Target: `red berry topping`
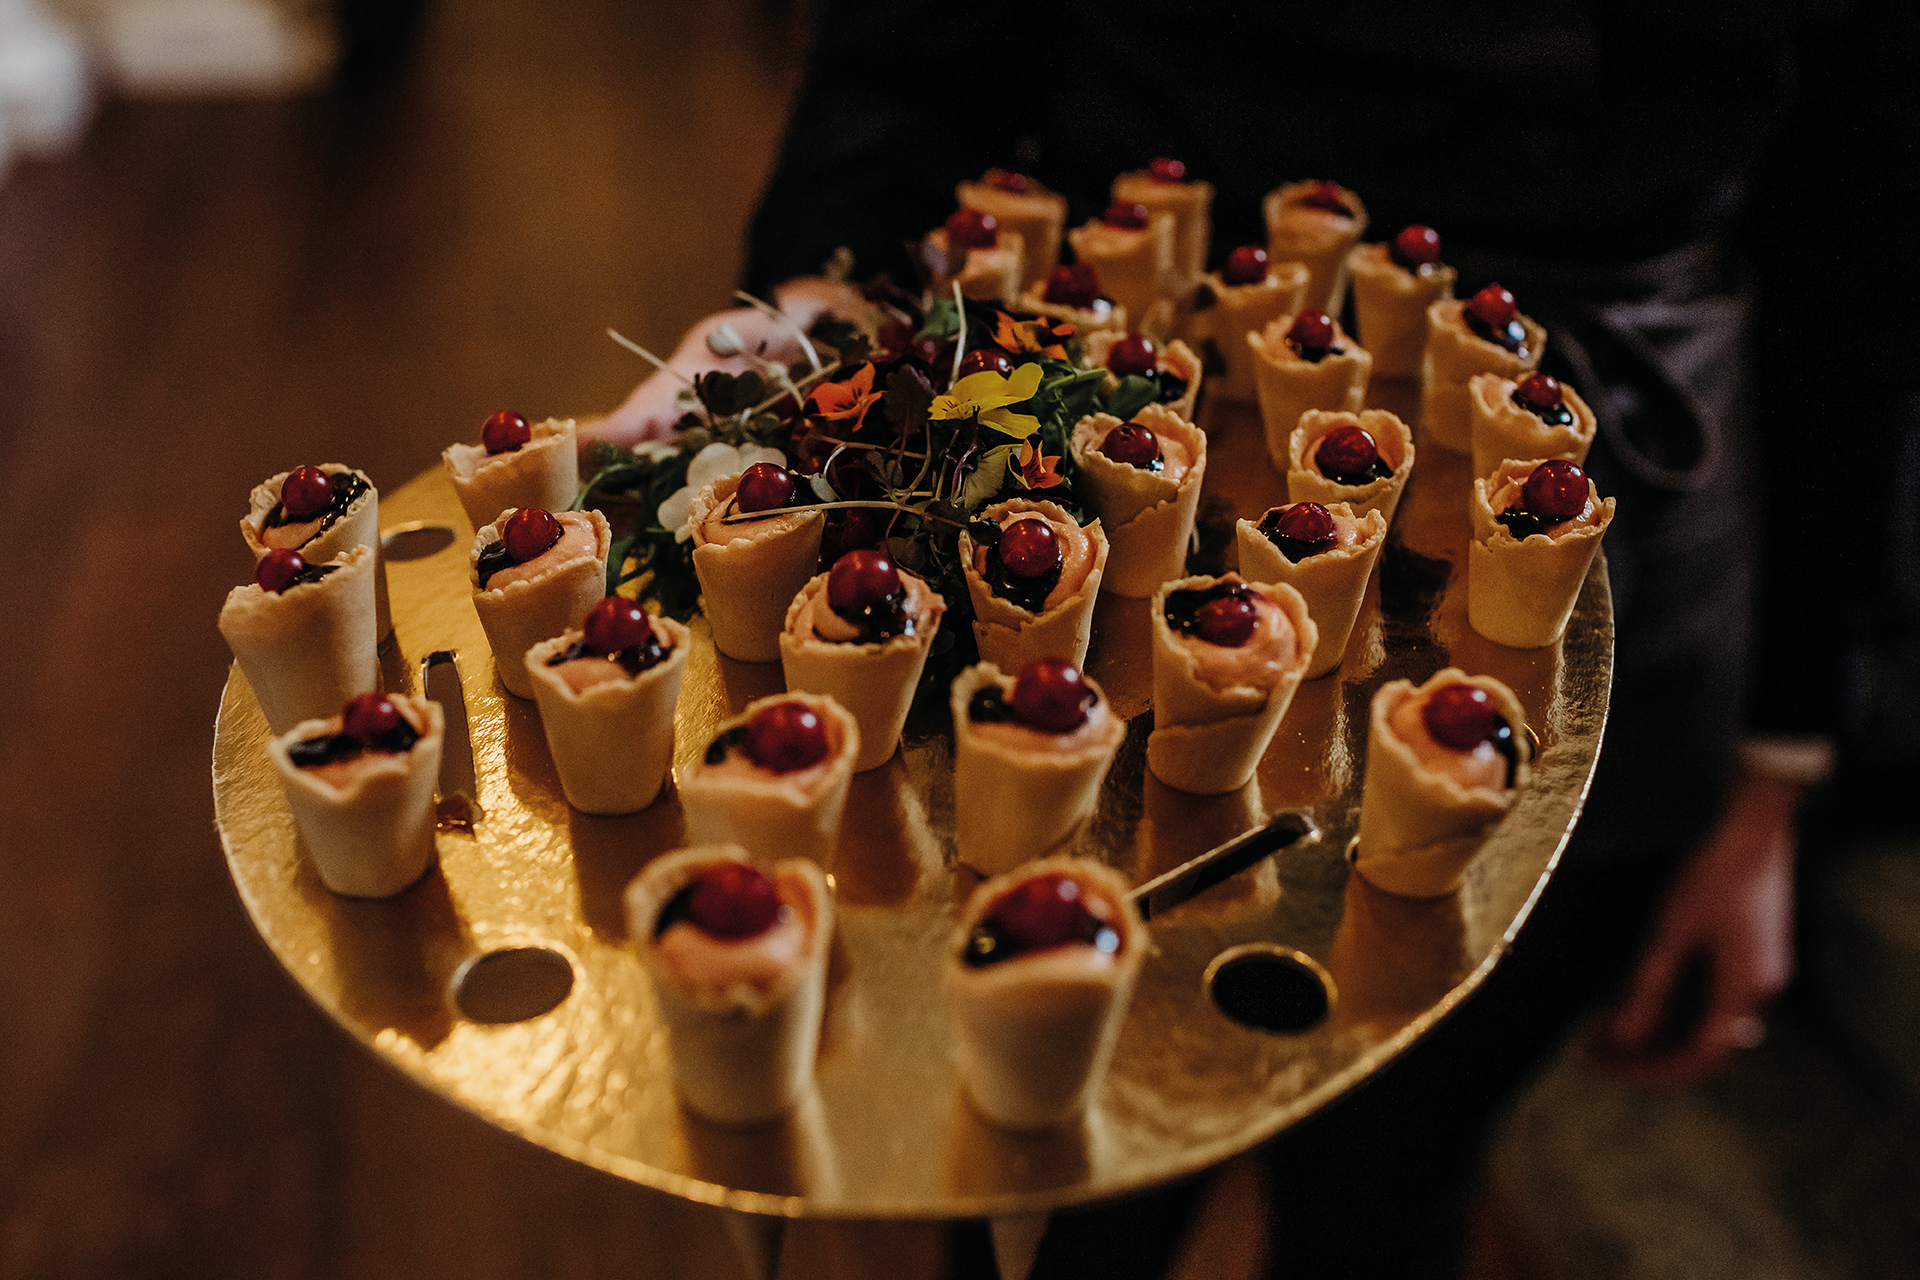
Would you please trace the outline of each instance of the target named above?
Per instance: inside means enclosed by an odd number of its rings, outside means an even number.
[[[1109,350],[1106,363],[1110,372],[1120,377],[1131,375],[1146,375],[1154,372],[1157,366],[1157,352],[1155,344],[1148,338],[1138,335],[1130,335],[1115,342]]]
[[[308,566],[308,562],[297,551],[282,549],[270,550],[256,562],[255,581],[263,590],[277,594],[285,591],[295,584],[296,579]]]
[[[531,429],[527,419],[519,413],[509,410],[502,410],[491,415],[483,425],[482,441],[487,453],[493,455],[516,451],[531,440]]]
[[[1146,206],[1137,203],[1115,202],[1108,206],[1102,219],[1107,225],[1124,229],[1143,229],[1148,225],[1149,212]]]
[[[716,863],[702,869],[693,879],[686,903],[686,921],[711,936],[726,940],[737,940],[756,936],[771,927],[779,917],[781,903],[773,882],[756,868],[744,863],[728,861]]]
[[[1300,203],[1310,207],[1351,217],[1353,212],[1347,203],[1345,193],[1337,183],[1322,181],[1314,184],[1300,199]]]
[[[1149,174],[1154,181],[1165,184],[1180,184],[1186,182],[1187,166],[1179,160],[1161,157],[1152,160],[1148,166]]]
[[[1316,362],[1331,351],[1335,340],[1334,322],[1328,314],[1320,310],[1308,309],[1300,312],[1287,332],[1286,341],[1302,358]]]
[[[1195,613],[1192,633],[1205,642],[1222,647],[1240,647],[1253,635],[1258,619],[1258,609],[1247,595],[1238,592],[1206,601]]]
[[[1334,428],[1322,437],[1314,454],[1314,461],[1323,475],[1343,483],[1364,483],[1374,478],[1372,473],[1381,459],[1375,439],[1361,427],[1349,424]]]
[[[1081,885],[1068,875],[1053,873],[1033,877],[1020,883],[994,903],[983,923],[993,926],[1009,955],[1089,941],[1109,911],[1097,897],[1083,892]]]
[[[1585,510],[1589,493],[1589,479],[1579,466],[1564,460],[1548,460],[1536,467],[1522,486],[1522,499],[1528,513],[1545,524],[1557,524],[1576,518]]]
[[[1484,689],[1468,684],[1451,684],[1432,693],[1423,711],[1423,721],[1428,732],[1438,744],[1455,751],[1470,752],[1483,743],[1495,741],[1509,727]]]
[[[1100,453],[1114,462],[1138,468],[1151,468],[1153,464],[1162,461],[1163,455],[1157,436],[1148,428],[1135,424],[1125,424],[1109,432],[1097,448]]]
[[[902,579],[890,556],[882,550],[852,550],[840,557],[829,573],[826,590],[829,605],[837,615],[857,614],[894,597],[903,590]]]
[[[1518,307],[1513,294],[1496,282],[1478,291],[1467,304],[1466,310],[1483,324],[1494,330],[1502,330],[1518,316]]]
[[[1044,658],[1030,663],[1019,672],[1009,701],[1022,724],[1043,732],[1061,734],[1075,730],[1086,721],[1088,711],[1098,699],[1078,668],[1062,659]]]
[[[1416,270],[1422,266],[1437,264],[1440,259],[1440,237],[1432,227],[1416,224],[1404,228],[1390,243],[1389,256],[1397,264],[1409,270]]]
[[[1261,283],[1267,277],[1269,260],[1266,249],[1258,245],[1246,245],[1235,249],[1228,255],[1221,277],[1230,285],[1247,285]]]
[[[803,703],[786,701],[764,708],[748,722],[744,747],[747,757],[760,767],[776,773],[787,773],[807,768],[824,759],[831,750],[824,724],[820,716]]]
[[[1004,527],[998,543],[999,557],[1011,575],[1026,578],[1037,578],[1061,566],[1062,556],[1057,537],[1045,519],[1025,518],[1016,520]]]
[[[1279,535],[1306,544],[1330,544],[1337,535],[1337,527],[1332,514],[1326,507],[1314,502],[1301,502],[1282,509],[1275,524],[1275,530]]]
[[[1016,194],[1022,194],[1028,191],[1031,185],[1030,179],[1022,173],[997,169],[989,169],[985,176],[986,184],[1001,190]]]
[[[516,563],[524,563],[538,557],[556,544],[562,536],[562,528],[558,519],[549,511],[534,506],[517,509],[508,519],[502,529],[502,542],[506,551]]]
[[[302,466],[292,471],[283,483],[281,494],[281,505],[287,516],[302,521],[315,519],[327,511],[333,500],[332,482],[328,474],[314,466]]]
[[[1013,370],[1012,362],[1006,353],[996,348],[980,348],[968,353],[961,361],[959,373],[962,378],[989,370],[1004,376],[1010,376]]]
[[[969,208],[962,208],[948,218],[945,227],[950,247],[985,248],[993,246],[997,240],[998,221],[993,215]]]
[[[1100,295],[1100,286],[1096,270],[1090,263],[1057,265],[1050,274],[1043,298],[1049,304],[1085,309],[1092,307]]]
[[[611,596],[600,601],[587,614],[582,625],[584,642],[597,655],[605,657],[644,645],[652,635],[652,627],[648,612],[636,601],[618,596]]]
[[[342,716],[342,733],[368,746],[394,731],[404,720],[398,708],[387,695],[379,693],[365,693],[354,698],[346,704]]]
[[[749,466],[740,478],[735,494],[737,510],[748,513],[782,508],[792,504],[798,490],[798,485],[792,473],[785,468],[771,462],[760,462]]]
[[[1518,384],[1512,396],[1516,403],[1537,414],[1553,410],[1563,404],[1563,394],[1561,385],[1556,378],[1545,374],[1533,374]]]

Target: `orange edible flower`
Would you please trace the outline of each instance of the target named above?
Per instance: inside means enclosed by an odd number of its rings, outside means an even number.
[[[815,388],[809,399],[819,417],[831,420],[854,419],[854,430],[858,431],[871,407],[881,399],[884,393],[872,390],[875,373],[874,365],[868,361],[846,382],[826,382]]]

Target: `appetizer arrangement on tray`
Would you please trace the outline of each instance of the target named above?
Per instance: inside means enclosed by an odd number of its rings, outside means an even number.
[[[1459,301],[1431,228],[1364,245],[1365,207],[1331,182],[1290,183],[1267,198],[1268,244],[1237,247],[1208,273],[1211,188],[1159,159],[1117,180],[1105,215],[1068,231],[1065,201],[1025,176],[995,170],[957,188],[958,210],[919,242],[925,290],[868,284],[858,310],[792,334],[803,359],[689,380],[675,440],[581,446],[575,423],[500,412],[407,491],[414,509],[465,512],[472,540],[416,565],[381,555],[379,491],[349,466],[301,466],[262,482],[241,525],[257,567],[219,617],[245,683],[230,686],[215,761],[221,823],[243,896],[282,957],[321,919],[330,939],[301,980],[374,1044],[440,1088],[540,1141],[673,1190],[781,1212],[946,1212],[1087,1198],[1173,1176],[1256,1141],[1383,1062],[1491,964],[1577,814],[1603,723],[1611,646],[1604,574],[1590,575],[1612,507],[1581,470],[1594,418],[1576,394],[1536,370],[1545,334],[1497,284]],[[584,1122],[495,1093],[429,996],[506,942],[556,950],[583,987],[523,1023],[574,1022]],[[1247,946],[1275,965],[1272,994],[1305,983],[1319,1002],[1297,1019],[1210,991]],[[416,696],[381,649],[397,618],[401,642],[457,652],[465,699]],[[470,716],[483,817],[446,821],[444,751],[465,759]],[[412,948],[422,928],[465,941],[419,948],[417,971],[367,977],[355,947]],[[771,1156],[729,1165],[705,1127],[779,1129]],[[1060,1150],[989,1175],[952,1163],[1004,1157],[998,1132]],[[875,1123],[940,1144],[911,1157],[869,1151]],[[895,1050],[914,1060],[903,1087],[858,1078]],[[1314,869],[1303,888],[1258,855],[1285,847]],[[650,1102],[626,1106],[606,1081],[620,1079],[646,1078]],[[392,993],[408,1011],[368,1010],[367,983]],[[866,1088],[882,1120],[851,1119]],[[562,902],[526,905],[559,878]],[[1338,320],[1351,282],[1355,332]]]

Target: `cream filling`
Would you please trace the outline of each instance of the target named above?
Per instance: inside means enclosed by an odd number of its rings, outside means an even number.
[[[530,560],[501,569],[489,576],[486,590],[500,590],[516,582],[536,579],[553,568],[581,557],[597,558],[599,553],[598,540],[590,515],[583,512],[554,513],[561,526],[562,535],[551,548]]]
[[[1094,564],[1094,549],[1084,530],[1071,520],[1055,521],[1038,512],[1018,512],[1012,514],[1001,523],[1003,531],[1018,520],[1027,519],[1043,520],[1053,529],[1061,555],[1060,576],[1056,585],[1044,600],[1040,613],[1054,609],[1079,592]],[[989,547],[978,547],[975,553],[975,571],[985,578],[988,572]]]
[[[314,520],[296,523],[288,523],[273,527],[261,527],[260,538],[263,545],[270,549],[280,549],[297,550],[320,533],[326,523],[324,515]]]
[[[1594,499],[1592,486],[1589,481],[1588,494],[1581,513],[1567,521],[1544,527],[1544,536],[1556,538],[1580,528],[1593,526],[1600,523],[1601,507]],[[1524,510],[1523,487],[1527,476],[1506,479],[1491,497],[1490,505],[1496,516],[1517,507]]]
[[[737,493],[714,509],[698,529],[698,543],[723,545],[748,539],[779,534],[797,528],[814,514],[812,508],[780,508],[761,513],[751,513],[751,518],[730,524],[726,522],[727,518],[737,514]]]
[[[589,655],[559,664],[556,672],[576,694],[603,684],[634,679],[621,664],[612,659],[595,655]]]
[[[832,610],[824,584],[820,590],[811,594],[804,605],[796,614],[790,627],[793,634],[802,637],[810,635],[819,640],[834,643],[885,643],[881,641],[863,641],[861,628],[841,617]],[[928,624],[931,589],[915,575],[901,573],[901,580],[907,594],[905,610],[911,622],[911,629],[904,634],[915,636],[923,634]]]
[[[1298,641],[1294,628],[1282,610],[1261,592],[1249,588],[1249,596],[1257,610],[1254,630],[1245,643],[1235,648],[1212,644],[1192,634],[1173,629],[1174,638],[1192,654],[1194,676],[1211,688],[1222,693],[1235,688],[1271,689],[1286,671],[1298,664]]]
[[[1149,226],[1140,228],[1122,228],[1097,220],[1080,228],[1075,244],[1076,251],[1082,258],[1093,257],[1117,258],[1138,252],[1143,241],[1151,234],[1151,212]]]
[[[803,789],[813,788],[824,778],[841,752],[842,745],[832,724],[828,722],[827,729],[829,750],[817,763],[802,769],[779,773],[756,764],[747,754],[742,744],[728,749],[719,763],[700,766],[704,777],[729,777],[795,784]]]
[[[1162,455],[1162,470],[1154,474],[1177,485],[1193,464],[1193,456],[1186,443],[1155,431]],[[1098,450],[1110,433],[1121,425],[1145,426],[1144,422],[1128,424],[1119,424],[1103,433],[1094,445]]]
[[[1326,244],[1353,235],[1357,219],[1350,214],[1342,215],[1304,203],[1290,202],[1284,206],[1276,228],[1277,238],[1304,245]]]
[[[766,991],[809,955],[812,938],[812,900],[803,879],[790,873],[776,872],[775,888],[782,905],[776,921],[756,936],[739,939],[719,939],[686,920],[677,921],[654,940],[655,953],[665,974],[681,990],[718,995],[744,985]]]
[[[368,749],[351,758],[303,768],[304,772],[343,793],[351,789],[360,777],[371,771],[392,767],[393,762],[403,761],[408,752],[390,752]],[[417,734],[424,736],[427,728],[410,707],[396,701],[395,705]],[[342,733],[343,717],[334,716],[326,722],[325,734],[336,735]]]
[[[1451,777],[1464,788],[1479,788],[1497,792],[1506,790],[1508,761],[1491,742],[1483,742],[1466,752],[1457,751],[1436,741],[1426,727],[1424,710],[1433,692],[1404,698],[1388,717],[1389,727],[1411,750],[1420,766],[1429,772]]]
[[[1075,753],[1084,748],[1101,742],[1109,732],[1107,726],[1113,715],[1103,697],[1089,709],[1085,721],[1073,730],[1063,734],[1049,733],[1016,721],[969,721],[969,731],[977,740],[1013,751],[1038,755]],[[1010,703],[1016,680],[1002,681],[1001,687],[1002,697]]]
[[[1104,974],[1117,965],[1128,944],[1128,931],[1122,908],[1097,887],[1076,876],[1072,877],[1079,886],[1090,915],[1119,934],[1120,944],[1113,952],[1105,952],[1087,942],[1074,942],[1016,954],[990,964],[964,970],[970,975],[987,975],[1018,964],[1023,979],[1031,981],[1072,981],[1076,976]],[[992,918],[995,910],[1019,885],[1015,884],[993,901],[969,927],[975,927]]]

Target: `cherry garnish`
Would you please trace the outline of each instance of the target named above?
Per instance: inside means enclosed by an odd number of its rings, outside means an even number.
[[[1137,203],[1115,202],[1110,204],[1103,215],[1103,220],[1107,225],[1123,229],[1143,229],[1148,225],[1149,212],[1146,206]]]
[[[1563,390],[1557,379],[1547,374],[1534,374],[1525,379],[1516,386],[1512,398],[1519,405],[1538,415],[1542,415],[1563,406]]]
[[[1100,286],[1095,268],[1089,263],[1059,264],[1050,274],[1043,297],[1044,301],[1054,305],[1086,309],[1092,307],[1099,297]]]
[[[798,491],[798,485],[792,473],[782,466],[769,462],[757,462],[748,467],[739,480],[735,494],[737,510],[749,513],[786,507],[792,504]]]
[[[830,571],[826,588],[829,607],[838,615],[855,619],[863,617],[870,608],[899,597],[905,591],[902,579],[890,556],[882,550],[865,549],[850,551],[841,556]]]
[[[405,720],[398,708],[387,695],[375,692],[359,695],[347,703],[342,714],[342,733],[366,746],[373,746],[382,738],[392,733]]]
[[[745,753],[754,764],[775,773],[787,773],[810,767],[825,758],[831,750],[824,724],[819,714],[803,703],[786,701],[762,709],[747,723],[744,744]]]
[[[1336,183],[1322,181],[1314,184],[1300,199],[1300,203],[1321,210],[1351,217],[1352,211],[1346,202],[1345,193]]]
[[[1300,312],[1286,333],[1287,344],[1303,359],[1316,364],[1333,350],[1335,339],[1334,323],[1328,314],[1320,310],[1308,309]]]
[[[771,927],[779,917],[782,904],[772,880],[756,868],[744,863],[728,861],[713,864],[699,871],[689,887],[684,919],[708,935],[725,940],[738,940],[756,936]]]
[[[1376,471],[1382,462],[1375,439],[1360,426],[1349,424],[1336,427],[1322,437],[1314,454],[1314,461],[1322,474],[1339,483],[1355,485],[1368,483],[1377,478]]]
[[[1000,559],[1010,574],[1024,578],[1037,578],[1061,566],[1062,555],[1055,532],[1044,519],[1030,517],[1016,520],[1004,527],[997,545]]]
[[[320,516],[331,506],[333,499],[332,481],[328,474],[313,466],[301,466],[288,474],[281,491],[280,502],[287,516],[302,521],[314,519]]]
[[[1488,327],[1498,329],[1503,328],[1514,320],[1518,313],[1517,303],[1512,293],[1497,283],[1492,283],[1477,292],[1468,303],[1466,310]]]
[[[1025,174],[995,168],[988,170],[985,176],[986,184],[1001,190],[1016,194],[1025,194],[1029,189],[1031,181]]]
[[[1414,223],[1399,232],[1389,244],[1389,256],[1394,263],[1410,271],[1417,271],[1421,267],[1437,264],[1440,259],[1440,237],[1433,228]]]
[[[502,545],[516,563],[525,563],[543,554],[560,540],[563,531],[559,520],[549,511],[534,506],[517,509],[508,519],[502,529]]]
[[[516,451],[531,441],[531,429],[527,419],[516,411],[502,410],[489,416],[483,425],[482,441],[488,456]]]
[[[1108,353],[1106,364],[1110,372],[1120,377],[1151,374],[1157,367],[1157,350],[1152,340],[1140,335],[1129,335],[1114,343]]]
[[[1104,456],[1117,463],[1143,469],[1158,470],[1163,462],[1163,453],[1157,436],[1148,428],[1135,424],[1125,424],[1110,431],[1098,446],[1098,451]]]
[[[1262,531],[1290,561],[1295,562],[1330,549],[1336,540],[1338,532],[1332,513],[1319,503],[1301,502],[1276,510],[1268,520],[1262,522]]]
[[[973,968],[1022,954],[1084,942],[1108,953],[1119,950],[1120,936],[1109,922],[1110,908],[1094,894],[1086,893],[1075,879],[1059,872],[1031,877],[1015,886],[994,903],[969,936],[962,961]]]
[[[998,221],[993,215],[969,208],[962,208],[950,216],[945,223],[949,247],[984,248],[993,246],[997,240]]]
[[[1223,281],[1231,285],[1248,285],[1262,283],[1268,274],[1269,259],[1266,249],[1258,245],[1247,245],[1236,248],[1228,255],[1222,274]]]
[[[1043,658],[1030,663],[1020,671],[1011,694],[1010,703],[1020,722],[1039,731],[1058,734],[1070,733],[1086,722],[1088,710],[1097,702],[1097,695],[1086,683],[1084,675],[1076,666],[1059,658]]]
[[[1222,647],[1240,648],[1252,635],[1258,622],[1257,608],[1247,594],[1236,592],[1206,601],[1195,613],[1191,632],[1205,642]]]
[[[1486,691],[1474,685],[1461,683],[1444,686],[1430,696],[1423,710],[1423,722],[1428,732],[1437,743],[1451,750],[1462,752],[1472,751],[1483,743],[1493,742],[1511,732],[1506,720],[1500,715]]]
[[[1179,160],[1162,157],[1152,160],[1148,167],[1149,174],[1155,182],[1172,185],[1186,182],[1187,166]]]
[[[1585,510],[1589,494],[1588,478],[1580,467],[1569,461],[1555,459],[1543,462],[1534,469],[1522,486],[1521,493],[1527,513],[1546,524],[1558,524],[1578,517]]]
[[[296,551],[285,549],[274,549],[269,551],[256,562],[255,581],[263,590],[277,594],[282,593],[295,584],[300,576],[308,567],[308,562]]]
[[[959,372],[961,378],[989,370],[1004,376],[1010,376],[1014,367],[1006,353],[996,348],[987,347],[968,352],[961,362]]]
[[[652,635],[651,620],[646,610],[636,601],[621,596],[610,596],[597,603],[587,614],[582,624],[584,644],[598,656],[605,657],[645,645]]]

